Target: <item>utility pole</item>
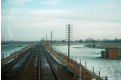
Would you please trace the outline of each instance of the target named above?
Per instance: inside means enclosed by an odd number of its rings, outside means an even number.
[[[51,50],[52,48],[52,42],[53,32],[51,30]]]
[[[71,26],[73,26],[69,24],[67,25],[68,27],[68,33],[67,31],[68,35],[68,68],[71,68],[69,67],[70,61],[70,42],[71,30]]]
[[[47,33],[46,35],[46,44],[47,42]]]

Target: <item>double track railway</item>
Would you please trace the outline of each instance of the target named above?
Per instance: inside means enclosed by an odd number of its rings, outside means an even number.
[[[1,74],[2,74],[1,77],[2,80],[54,80],[63,79],[61,80],[69,79],[73,79],[73,75],[72,75],[67,72],[63,70],[62,65],[55,60],[47,51],[47,50],[39,43],[35,45],[29,49],[20,54],[15,59],[9,63],[2,67]]]

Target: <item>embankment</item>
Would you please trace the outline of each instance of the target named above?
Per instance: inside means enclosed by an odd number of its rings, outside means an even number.
[[[74,67],[75,61],[72,59],[70,59],[70,62],[69,67],[71,68],[67,69],[74,74],[76,74],[76,75],[78,78],[76,79],[80,78],[78,77],[81,76],[81,79],[85,80],[98,79],[99,79],[97,75],[91,72],[82,65],[81,66],[81,73],[79,73],[79,65],[76,61],[76,73],[74,71]],[[50,47],[48,45],[44,44],[46,49],[48,49],[57,59],[61,61],[64,66],[68,66],[68,57],[62,54],[57,52]],[[63,58],[63,59],[62,60],[62,58]]]
[[[12,54],[6,58],[1,61],[1,65],[2,63],[3,65],[7,62],[19,55],[21,53],[28,49],[34,45],[34,43],[33,43],[31,44],[30,44],[24,48]]]

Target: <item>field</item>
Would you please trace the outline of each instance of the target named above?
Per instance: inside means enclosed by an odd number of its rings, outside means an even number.
[[[99,45],[102,47],[95,47],[97,48],[89,47],[85,47],[85,45],[91,44],[89,43],[85,43],[87,44],[81,43],[80,44],[78,43],[74,44],[71,44],[71,52],[70,50],[71,58],[72,58],[76,57],[78,62],[79,62],[81,58],[82,62],[82,63],[85,67],[85,61],[87,66],[87,67],[91,72],[92,70],[93,65],[95,69],[95,72],[98,76],[99,70],[101,73],[101,77],[109,76],[108,77],[109,80],[115,80],[113,79],[118,80],[116,79],[121,80],[121,68],[120,70],[121,66],[121,51],[119,48],[119,58],[113,59],[107,59],[101,58],[101,51],[106,50],[103,48],[107,48],[108,44],[109,45],[114,48],[115,47],[121,48],[120,47],[121,43],[111,43],[113,44],[109,43],[107,44],[101,43],[103,44],[99,43],[95,44],[98,46]],[[58,51],[63,52],[61,53],[67,54],[68,50],[67,44],[57,44],[53,45],[53,48],[57,50]]]

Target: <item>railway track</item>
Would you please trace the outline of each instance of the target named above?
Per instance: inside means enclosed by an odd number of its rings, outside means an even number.
[[[5,65],[9,67],[9,70],[8,68],[4,66],[4,70],[2,72],[2,80],[14,80],[12,79],[17,80],[61,80],[59,79],[64,80],[66,80],[73,79],[73,75],[69,74],[69,73],[64,71],[61,64],[58,63],[47,51],[41,44],[37,44],[37,45],[33,47],[24,53],[19,56],[12,62],[7,65]]]
[[[67,70],[66,68],[68,67],[64,66],[55,60],[45,48],[43,46],[43,51],[45,54],[50,64],[52,69],[53,69],[55,76],[56,74],[57,79],[64,80],[74,80],[74,77],[72,73],[68,71]]]
[[[30,49],[21,54],[18,54],[20,55],[16,58],[14,60],[3,67],[1,69],[1,79],[4,80],[12,80],[18,71],[21,66],[23,65],[25,60],[27,59],[31,52],[32,48],[30,48]]]
[[[37,70],[36,72],[37,68],[37,59],[36,61],[37,56],[35,48],[34,48],[31,54],[28,58],[24,63],[16,75],[14,79],[17,80],[36,80],[37,78]]]
[[[30,49],[25,51],[22,53],[18,55],[20,56],[16,56],[18,57],[13,60],[15,61],[12,61],[5,65],[1,68],[2,70],[1,74],[4,75],[8,70],[12,68],[12,66],[14,66],[20,59],[24,57],[26,53],[30,51],[32,49]]]
[[[2,73],[1,79],[4,80],[10,80],[14,79],[15,80],[35,80],[39,79],[39,80],[41,79],[46,80],[55,79],[53,80],[57,79],[52,69],[51,68],[49,63],[44,53],[43,52],[42,48],[41,48],[40,44],[26,51],[11,62],[6,65],[2,68],[2,72],[1,75]]]
[[[44,80],[56,80],[56,76],[54,74],[53,70],[50,65],[45,55],[42,50],[41,48],[40,51],[40,56],[41,60],[40,58],[41,66],[41,79]]]
[[[38,80],[36,79],[42,80],[40,79],[45,80],[56,80],[57,79],[54,73],[53,74],[53,70],[52,70],[48,61],[44,53],[43,52],[43,51],[41,46],[36,46],[36,48],[34,48],[34,50],[27,60],[26,61],[23,66],[22,66],[17,74],[14,79],[17,80]]]

